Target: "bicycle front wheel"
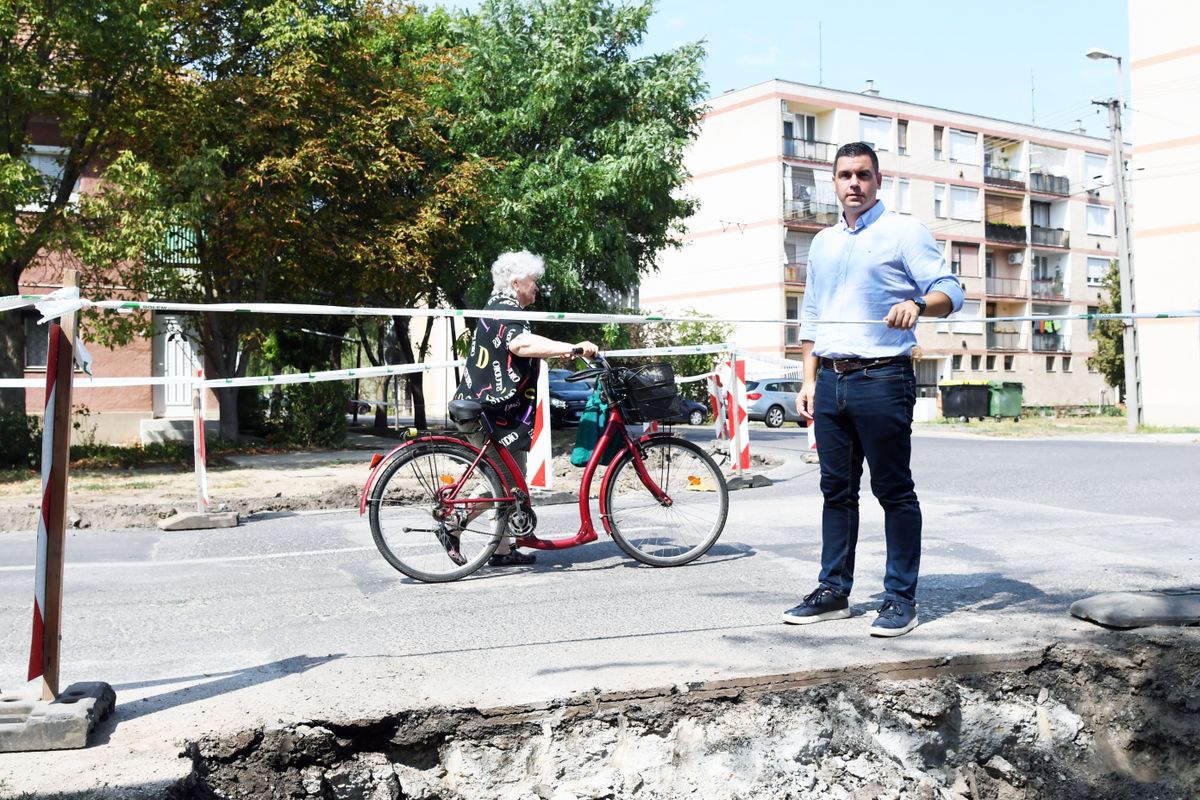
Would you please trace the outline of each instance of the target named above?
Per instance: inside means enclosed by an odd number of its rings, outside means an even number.
[[[374,540],[384,558],[396,569],[414,579],[427,582],[442,582],[456,580],[476,570],[494,553],[507,525],[507,503],[491,502],[485,498],[503,497],[500,479],[488,464],[482,461],[471,470],[476,454],[466,447],[449,443],[416,444],[399,454],[378,479],[369,498],[369,519]],[[455,500],[482,499],[479,503],[449,504],[440,499],[439,492],[461,482]]]
[[[709,454],[697,445],[678,437],[662,437],[638,445],[646,475],[640,475],[634,454],[627,452],[609,468],[613,476],[607,479],[608,490],[602,511],[609,532],[622,550],[637,560],[653,566],[676,566],[689,563],[709,550],[722,533],[728,510],[728,490],[722,473]],[[661,489],[667,496],[660,501],[652,491],[651,484]]]

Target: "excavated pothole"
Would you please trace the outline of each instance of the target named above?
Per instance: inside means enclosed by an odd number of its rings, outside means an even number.
[[[1135,634],[1102,634],[1092,646],[1054,646],[1033,653],[917,662],[723,682],[634,693],[600,694],[526,707],[422,710],[351,723],[322,720],[195,742],[189,748],[194,770],[173,792],[176,798],[315,798],[345,800],[493,798],[568,800],[579,798],[734,798],[975,800],[1029,798],[1064,800],[1196,798],[1200,787],[1200,630],[1189,629]]]

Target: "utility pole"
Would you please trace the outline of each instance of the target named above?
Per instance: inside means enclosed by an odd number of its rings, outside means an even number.
[[[1118,98],[1102,101],[1092,100],[1093,104],[1107,106],[1109,113],[1109,122],[1113,158],[1116,224],[1118,248],[1118,264],[1121,294],[1121,313],[1134,314],[1136,310],[1133,273],[1134,269],[1129,236],[1126,172],[1121,121],[1124,89],[1121,58],[1095,48],[1086,55],[1093,60],[1110,59],[1117,61],[1119,93]],[[1136,320],[1127,317],[1123,322],[1123,349],[1128,431],[1135,432],[1144,422],[1140,359]]]

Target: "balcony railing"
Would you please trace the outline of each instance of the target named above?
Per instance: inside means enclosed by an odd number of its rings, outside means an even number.
[[[1051,228],[1036,226],[1032,226],[1032,244],[1035,246],[1048,246],[1065,248],[1069,247],[1069,231],[1059,228]]]
[[[1064,176],[1056,176],[1037,172],[1030,174],[1030,191],[1067,196],[1070,192],[1068,178]]]
[[[838,205],[802,200],[785,200],[785,218],[787,222],[825,227],[836,224],[839,214]]]
[[[1054,334],[1034,333],[1032,340],[1034,352],[1069,352],[1070,350],[1068,337],[1061,334]]]
[[[1015,244],[1026,244],[1026,227],[1022,225],[1012,225],[1001,223],[986,222],[985,227],[985,236],[988,241]]]
[[[1023,349],[1021,342],[1021,335],[1018,331],[999,329],[995,329],[994,325],[989,324],[987,331],[987,345],[988,349],[1010,351],[1018,351]]]
[[[1023,297],[1027,297],[1027,286],[1024,280],[1013,278],[1004,278],[988,277],[986,280],[986,291],[989,296]]]
[[[805,284],[807,276],[807,264],[800,262],[789,262],[785,264],[784,271],[785,272],[784,279],[786,283],[799,284]]]
[[[783,156],[825,163],[832,163],[838,146],[832,143],[820,141],[813,141],[788,137],[783,137]]]
[[[1032,280],[1032,297],[1036,299],[1066,299],[1065,288],[1061,280],[1051,279],[1038,279],[1036,278]]]
[[[1003,187],[1023,190],[1025,188],[1024,173],[1020,171],[997,167],[988,163],[984,168],[984,183]]]

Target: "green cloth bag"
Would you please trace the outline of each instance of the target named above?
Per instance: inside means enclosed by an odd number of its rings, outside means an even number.
[[[580,467],[586,466],[600,438],[607,423],[608,410],[598,385],[585,404],[577,430],[575,445],[570,458],[572,465]],[[600,463],[606,466],[621,449],[621,440],[615,439],[610,441]]]

